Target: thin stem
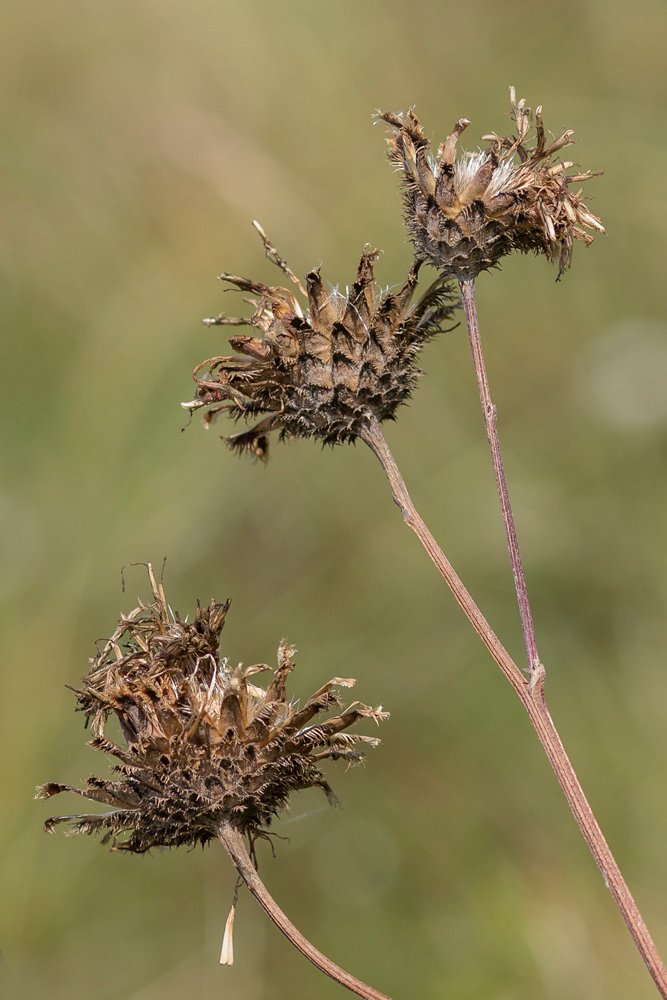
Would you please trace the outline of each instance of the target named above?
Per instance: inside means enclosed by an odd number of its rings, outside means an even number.
[[[246,885],[270,918],[294,946],[321,971],[341,985],[367,1000],[392,1000],[387,995],[365,984],[334,963],[311,944],[290,921],[269,893],[259,876],[246,849],[241,833],[229,823],[225,823],[219,829],[218,836]]]
[[[496,424],[497,416],[496,408],[492,403],[482,347],[476,308],[474,278],[460,280],[462,298],[484,420],[491,453],[517,596],[521,621],[530,670],[534,672],[539,661],[532,616],[510,500],[504,470]]]
[[[373,422],[360,435],[379,460],[389,481],[395,502],[401,511],[405,522],[416,534],[436,567],[452,591],[457,601],[496,662],[518,695],[527,712],[584,838],[620,911],[634,941],[663,999],[667,1000],[667,972],[629,889],[599,826],[565,750],[547,707],[544,695],[545,669],[538,660],[528,680],[500,642],[472,597],[465,587],[414,506],[400,472],[378,422]]]

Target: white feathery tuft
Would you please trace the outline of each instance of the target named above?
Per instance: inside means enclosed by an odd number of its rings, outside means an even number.
[[[511,158],[501,163],[494,171],[490,182],[484,196],[488,200],[495,196],[508,189],[513,176],[519,167]]]
[[[454,168],[454,183],[457,193],[463,192],[468,186],[475,176],[480,167],[485,163],[489,155],[488,151],[482,151],[478,150],[477,152],[467,151],[463,152],[459,158],[455,161]]]

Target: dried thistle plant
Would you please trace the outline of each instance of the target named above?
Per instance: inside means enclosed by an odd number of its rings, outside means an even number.
[[[190,411],[205,408],[207,425],[224,411],[236,420],[261,416],[265,418],[247,431],[225,438],[231,449],[267,459],[269,432],[279,430],[281,438],[316,438],[328,444],[355,440],[369,421],[394,419],[398,407],[410,397],[420,373],[415,362],[421,347],[451,321],[457,301],[445,279],[435,280],[414,305],[410,304],[417,286],[419,263],[414,264],[404,284],[395,292],[378,293],[373,270],[379,251],[365,247],[353,284],[345,295],[324,286],[319,267],[307,273],[305,290],[257,224],[269,257],[287,274],[307,301],[302,305],[294,292],[225,273],[220,278],[253,296],[254,313],[248,318],[221,316],[203,322],[208,325],[248,325],[255,328],[261,336],[233,336],[229,342],[239,357],[216,357],[199,365],[194,373],[197,389],[195,399],[181,405]]]
[[[577,171],[567,174],[574,163],[557,158],[557,154],[575,142],[570,129],[548,142],[542,119],[542,107],[536,108],[534,142],[526,142],[533,122],[532,112],[523,99],[517,103],[514,88],[510,88],[511,115],[516,125],[516,135],[500,136],[495,133],[481,137],[492,145],[457,156],[457,141],[471,121],[461,117],[434,159],[430,151],[430,142],[413,110],[406,115],[378,112],[378,118],[390,126],[389,157],[402,175],[406,224],[414,242],[417,258],[429,262],[444,275],[472,279],[482,271],[495,266],[503,256],[515,250],[543,254],[551,261],[558,261],[559,275],[570,265],[574,239],[589,245],[595,237],[585,230],[605,231],[599,219],[590,212],[582,198],[582,188],[572,192],[570,185],[584,182],[597,174]]]
[[[267,829],[273,817],[286,808],[292,792],[319,786],[332,804],[337,801],[319,765],[327,758],[358,765],[365,757],[358,745],[378,746],[378,738],[346,731],[362,719],[380,723],[389,713],[354,702],[339,714],[319,722],[317,716],[343,705],[335,689],[353,687],[354,679],[333,677],[301,706],[287,697],[286,681],[294,666],[294,647],[280,642],[277,667],[268,686],[257,686],[254,678],[273,669],[265,664],[231,667],[220,655],[220,636],[230,603],[199,606],[191,623],[173,615],[149,565],[154,601],[122,616],[115,632],[91,662],[91,669],[76,692],[78,707],[90,721],[93,737],[89,745],[116,759],[114,779],[91,777],[83,788],[51,782],[37,788],[37,798],[45,799],[66,791],[112,807],[111,812],[52,817],[44,826],[49,833],[60,823],[70,823],[70,833],[104,833],[102,843],[112,842],[112,849],[143,853],[153,848],[203,844],[219,838],[260,904],[294,944],[327,974],[360,995],[375,1000],[385,997],[332,963],[301,936],[270,897],[251,862],[256,839],[269,837]],[[123,748],[104,735],[109,715],[115,714],[127,744]],[[231,934],[234,905],[225,934],[224,961],[233,962]],[[246,850],[243,838],[250,840],[250,855]]]
[[[279,427],[283,436],[317,437],[332,442],[360,438],[371,448],[385,471],[405,522],[415,533],[526,710],[585,839],[660,993],[667,1000],[667,971],[576,776],[547,707],[544,692],[546,673],[537,653],[534,629],[496,430],[496,410],[491,402],[476,314],[474,284],[476,276],[513,250],[536,251],[559,263],[559,275],[570,264],[573,240],[593,241],[584,228],[604,229],[568,185],[594,175],[569,175],[570,162],[553,163],[555,154],[572,142],[569,131],[547,146],[540,108],[536,113],[536,138],[532,147],[526,141],[532,118],[524,100],[517,103],[512,89],[511,104],[518,135],[504,138],[493,135],[490,149],[455,159],[456,139],[469,122],[462,118],[440,152],[439,164],[427,158],[428,143],[416,117],[381,116],[396,132],[389,152],[403,173],[407,224],[418,252],[408,280],[396,297],[387,297],[386,307],[399,319],[392,332],[395,341],[405,336],[406,323],[417,320],[407,342],[418,348],[414,335],[422,330],[430,337],[451,312],[453,300],[447,280],[455,276],[459,282],[503,515],[528,656],[527,676],[508,654],[414,506],[380,426],[413,389],[413,370],[407,365],[392,367],[383,359],[367,369],[373,390],[362,398],[354,395],[363,383],[364,347],[346,353],[338,384],[334,376],[338,359],[331,345],[348,315],[357,330],[347,329],[343,344],[375,345],[374,318],[379,312],[376,299],[365,294],[372,281],[372,263],[365,252],[353,291],[335,308],[331,293],[324,297],[318,270],[308,276],[309,313],[299,312],[296,297],[284,289],[272,288],[229,275],[221,276],[237,286],[255,293],[255,313],[250,320],[220,316],[206,324],[251,324],[261,329],[262,338],[232,338],[232,346],[248,355],[245,359],[215,358],[196,369],[197,396],[186,409],[206,408],[209,420],[225,409],[234,417],[270,414],[249,432],[227,439],[232,448],[267,457],[266,433]],[[412,310],[406,310],[419,264],[425,260],[442,273]],[[304,293],[304,289],[262,233],[268,254]],[[386,396],[376,378],[385,369],[393,395]],[[359,323],[359,302],[367,312]],[[208,367],[209,376],[200,378],[201,367]],[[329,309],[330,321],[320,318]]]
[[[394,500],[525,707],[578,824],[661,995],[667,1000],[667,972],[568,758],[544,699],[545,669],[539,658],[485,369],[474,298],[474,278],[514,249],[542,253],[562,271],[570,265],[573,241],[592,242],[587,229],[605,230],[569,185],[594,175],[566,173],[574,164],[553,159],[572,142],[569,131],[547,145],[540,109],[535,114],[536,135],[532,146],[527,141],[532,112],[510,92],[517,136],[485,136],[491,147],[456,159],[456,140],[469,122],[462,118],[434,161],[428,157],[428,142],[416,116],[381,115],[394,131],[390,154],[403,174],[407,222],[418,254],[407,280],[397,293],[378,294],[372,269],[378,252],[365,248],[353,287],[344,295],[324,288],[318,268],[308,274],[305,289],[257,225],[267,253],[304,296],[227,273],[220,277],[253,296],[251,318],[218,316],[206,325],[252,326],[262,335],[231,338],[237,357],[216,357],[195,369],[196,397],[185,408],[205,411],[208,424],[224,410],[234,419],[263,417],[252,429],[226,439],[233,450],[266,458],[270,431],[285,437],[315,437],[327,444],[362,439],[378,458],[390,482]],[[332,686],[352,683],[338,677],[314,694],[301,710],[286,699],[285,681],[293,666],[291,648],[282,645],[271,685],[261,689],[250,679],[268,666],[230,669],[219,656],[219,637],[229,605],[200,607],[192,625],[171,615],[150,568],[154,601],[123,618],[77,693],[80,707],[93,720],[93,746],[115,756],[117,780],[91,778],[84,789],[53,783],[40,787],[39,798],[69,790],[113,807],[112,813],[52,818],[46,828],[70,821],[73,833],[102,831],[115,848],[142,853],[152,847],[200,843],[219,838],[251,892],[292,943],[321,970],[362,997],[389,1000],[328,960],[296,930],[268,893],[243,842],[267,835],[267,825],[296,789],[316,786],[332,796],[318,762],[325,758],[359,761],[358,743],[377,741],[345,731],[358,719],[385,717],[383,711],[356,704],[325,722],[312,723],[316,714],[339,704]],[[414,390],[417,352],[451,317],[455,302],[448,280],[459,281],[506,531],[528,655],[527,676],[507,653],[415,508],[380,427]],[[415,305],[410,305],[424,260],[441,272]],[[108,714],[116,714],[128,745],[120,748],[103,735]],[[221,962],[233,962],[234,903],[226,927]]]

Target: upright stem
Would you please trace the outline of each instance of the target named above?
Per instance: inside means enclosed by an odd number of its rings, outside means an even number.
[[[476,308],[474,279],[460,279],[460,285],[482,410],[491,453],[517,596],[521,621],[530,671],[535,670],[539,662],[532,616],[521,558],[503,465],[496,425],[497,413],[496,408],[492,403],[482,347]]]
[[[548,710],[544,696],[545,669],[537,659],[529,679],[525,676],[502,645],[472,597],[465,587],[414,506],[403,479],[378,423],[374,422],[366,427],[361,436],[379,460],[390,483],[394,500],[401,511],[405,522],[416,534],[436,567],[452,591],[457,601],[496,662],[515,690],[527,712],[584,838],[620,911],[634,941],[663,999],[667,1000],[667,972],[648,930],[583,791]]]
[[[362,982],[334,963],[311,944],[290,921],[269,893],[259,876],[246,849],[241,833],[229,823],[224,823],[218,831],[218,836],[242,878],[250,891],[271,919],[294,946],[319,969],[341,985],[367,1000],[392,1000],[387,995]]]

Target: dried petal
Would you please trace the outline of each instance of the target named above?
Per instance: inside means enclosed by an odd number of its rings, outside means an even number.
[[[233,965],[234,961],[233,938],[233,930],[235,914],[235,904],[232,906],[226,922],[220,958],[220,965]]]

